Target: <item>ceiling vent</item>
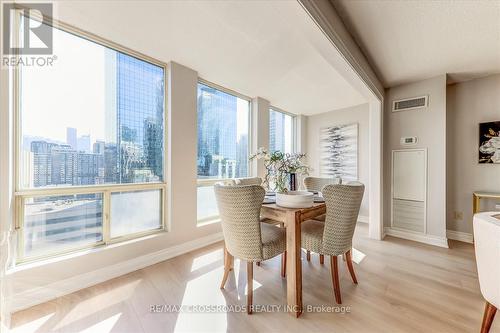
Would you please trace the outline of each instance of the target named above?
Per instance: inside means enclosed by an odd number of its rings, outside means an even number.
[[[397,100],[393,101],[392,106],[392,111],[395,112],[410,110],[427,107],[428,105],[428,96],[421,96],[419,97],[412,98]]]

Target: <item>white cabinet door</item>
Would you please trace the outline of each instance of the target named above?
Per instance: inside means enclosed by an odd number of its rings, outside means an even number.
[[[426,151],[418,149],[413,150],[401,150],[393,151],[393,199],[420,201],[424,202],[426,199]]]

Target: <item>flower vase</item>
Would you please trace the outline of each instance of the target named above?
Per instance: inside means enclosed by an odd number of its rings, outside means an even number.
[[[290,191],[295,191],[297,190],[296,177],[296,173],[290,173],[289,176],[289,183]]]

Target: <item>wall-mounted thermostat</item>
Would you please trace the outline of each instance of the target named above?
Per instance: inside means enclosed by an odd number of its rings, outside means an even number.
[[[402,137],[400,140],[400,144],[403,145],[414,145],[418,142],[417,137]]]

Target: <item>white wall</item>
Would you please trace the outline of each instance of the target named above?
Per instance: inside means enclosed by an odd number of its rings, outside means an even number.
[[[307,148],[308,164],[314,169],[311,173],[312,176],[319,176],[320,150],[319,151],[320,133],[320,128],[336,125],[358,123],[358,176],[360,181],[365,184],[365,192],[360,211],[360,217],[367,219],[369,216],[369,131],[369,104],[361,105],[329,112],[307,117]]]
[[[409,84],[394,87],[386,90],[386,103],[384,113],[384,218],[385,226],[390,226],[391,210],[391,168],[392,150],[405,148],[400,143],[400,137],[413,136],[418,137],[418,143],[410,148],[427,148],[428,152],[427,207],[427,235],[438,239],[444,247],[446,240],[446,76],[442,75],[437,77]],[[392,100],[415,97],[423,95],[429,95],[429,107],[424,109],[395,112],[391,112]]]
[[[447,226],[450,230],[468,233],[472,233],[472,191],[481,191],[500,192],[500,165],[478,164],[478,124],[482,122],[495,121],[500,121],[500,74],[447,86],[447,116],[448,122],[447,131],[448,159],[447,174],[448,178],[447,193]],[[463,212],[463,219],[454,219],[454,212]],[[490,200],[489,205],[482,209],[492,209],[496,200]]]

